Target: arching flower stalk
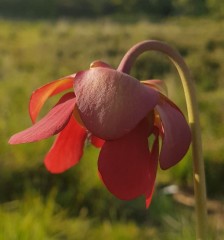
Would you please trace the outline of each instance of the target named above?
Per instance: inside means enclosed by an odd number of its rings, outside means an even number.
[[[48,170],[53,173],[60,173],[77,164],[80,160],[83,153],[84,142],[88,139],[94,146],[101,148],[98,161],[98,169],[100,178],[109,191],[118,198],[125,200],[130,200],[142,195],[145,196],[147,208],[152,199],[158,163],[162,169],[167,169],[178,163],[187,152],[191,141],[191,132],[187,122],[181,111],[166,95],[164,84],[161,80],[153,80],[139,81],[128,74],[136,57],[150,46],[150,41],[141,43],[130,50],[123,59],[117,70],[113,69],[106,63],[99,61],[92,62],[89,70],[81,71],[43,86],[32,93],[29,106],[30,115],[33,125],[29,128],[10,137],[9,143],[14,144],[25,143],[37,141],[56,135],[55,142],[46,156],[44,161]],[[38,115],[46,100],[65,90],[72,90],[62,96],[58,103],[52,108],[46,116],[36,122]],[[149,144],[149,136],[152,140]],[[158,142],[161,138],[161,146]]]
[[[186,64],[180,54],[166,43],[154,40],[150,40],[141,42],[132,47],[125,55],[122,60],[117,70],[127,73],[129,73],[132,66],[138,56],[144,52],[149,51],[156,51],[165,54],[173,63],[178,71],[184,90],[185,98],[187,106],[188,114],[188,120],[190,125],[192,137],[192,147],[193,169],[193,175],[195,198],[196,222],[196,236],[197,240],[203,240],[207,239],[207,218],[206,195],[206,189],[205,174],[203,157],[202,150],[201,131],[199,118],[199,114],[194,84],[191,78],[190,72]]]

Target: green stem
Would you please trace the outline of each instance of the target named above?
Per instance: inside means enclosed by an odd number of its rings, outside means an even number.
[[[193,168],[193,175],[194,185],[195,199],[196,221],[196,230],[197,240],[205,240],[207,237],[207,219],[206,196],[206,188],[205,177],[204,164],[202,150],[201,134],[199,118],[199,114],[194,84],[191,77],[190,72],[188,68],[180,54],[175,50],[165,43],[158,41],[152,40],[150,41],[144,41],[134,46],[126,53],[118,67],[118,71],[129,73],[133,64],[139,55],[146,51],[157,51],[167,55],[174,64],[177,69],[181,79],[184,90],[187,107],[189,123],[191,129],[192,137],[192,146]]]

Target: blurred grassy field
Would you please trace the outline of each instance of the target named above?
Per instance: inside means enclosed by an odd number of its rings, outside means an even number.
[[[18,21],[0,20],[0,128],[1,136],[0,163],[1,169],[0,192],[0,239],[40,239],[117,239],[121,240],[138,239],[177,239],[188,240],[193,239],[194,229],[192,209],[176,204],[170,196],[163,195],[160,190],[161,186],[175,183],[184,188],[192,189],[191,157],[189,153],[183,161],[171,170],[159,172],[158,182],[158,189],[155,194],[153,203],[149,210],[144,210],[144,199],[138,199],[129,203],[120,201],[111,196],[102,186],[97,176],[97,160],[98,150],[88,145],[82,162],[76,167],[61,175],[52,175],[46,172],[42,161],[51,144],[53,139],[31,144],[15,146],[9,146],[6,141],[14,133],[27,127],[31,124],[28,115],[27,106],[31,92],[38,87],[50,81],[83,69],[87,69],[92,61],[99,59],[106,61],[116,68],[123,55],[133,44],[146,39],[156,39],[166,41],[179,50],[185,59],[191,70],[196,83],[200,112],[203,137],[203,142],[209,197],[224,201],[224,188],[223,184],[224,168],[223,150],[224,142],[224,114],[223,110],[224,100],[224,83],[223,79],[224,69],[224,22],[216,22],[215,20],[174,18],[165,22],[153,23],[144,20],[134,23],[113,22],[108,19],[92,21],[83,20],[77,21],[61,20],[55,21]],[[168,86],[170,98],[175,100],[186,113],[182,89],[175,69],[163,55],[152,53],[146,53],[139,58],[132,73],[136,77],[140,79],[159,78],[165,80]],[[223,225],[220,227],[218,218],[211,217],[211,239],[223,239],[224,235]],[[55,97],[49,101],[42,114],[56,101]]]

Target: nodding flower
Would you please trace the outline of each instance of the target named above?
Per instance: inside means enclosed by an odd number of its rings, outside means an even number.
[[[118,198],[124,200],[130,200],[142,195],[146,197],[146,207],[150,205],[154,187],[158,164],[163,169],[167,169],[173,166],[181,160],[188,150],[191,140],[190,130],[184,116],[180,110],[167,96],[163,81],[155,80],[140,81],[125,73],[111,68],[107,63],[96,61],[91,64],[90,69],[78,72],[45,85],[33,92],[30,101],[29,110],[33,125],[29,128],[16,134],[10,138],[9,143],[14,144],[34,142],[56,135],[55,142],[47,154],[44,161],[47,169],[53,173],[60,173],[77,164],[82,157],[84,145],[87,138],[94,146],[101,148],[98,161],[98,169],[100,178],[109,191]],[[65,93],[54,107],[40,120],[36,122],[39,113],[47,99],[66,90],[72,90]]]

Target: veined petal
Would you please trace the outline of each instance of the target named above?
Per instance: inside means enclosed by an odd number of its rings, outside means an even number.
[[[31,119],[33,123],[35,122],[38,115],[42,107],[48,98],[61,92],[68,89],[73,87],[73,82],[75,75],[75,74],[63,78],[55,81],[54,81],[43,86],[34,91],[31,96],[29,104],[29,111]]]
[[[52,147],[48,153],[45,158],[45,165],[48,170],[53,173],[61,173],[75,165],[79,162],[83,154],[83,149],[87,133],[86,129],[85,129],[77,123],[73,116],[72,115],[68,123],[64,129],[59,133]]]
[[[77,106],[81,119],[88,130],[98,137],[107,140],[112,140],[120,138],[135,128],[140,121],[154,108],[158,101],[159,97],[159,93],[153,89],[145,86],[136,79],[124,73],[108,68],[97,67],[89,70],[77,73],[75,80],[75,84],[74,89],[77,101]]]
[[[163,131],[164,131],[162,140],[162,144],[159,161],[160,161],[160,165],[162,169],[166,169],[174,165],[180,161],[186,153],[188,149],[191,142],[191,134],[190,129],[186,120],[184,116],[178,107],[166,97],[161,94],[161,99],[159,103],[155,109],[159,114],[163,127]]]
[[[71,115],[72,115],[75,104],[75,97],[74,93],[68,93],[63,96],[55,106],[49,111],[47,115],[38,122],[36,123],[31,127],[27,129],[12,136],[9,141],[10,144],[16,144],[30,142],[38,141],[47,138],[60,132],[67,124],[69,120]]]
[[[123,137],[119,139],[110,141],[106,141],[101,150],[98,163],[98,167],[99,173],[103,182],[111,193],[117,197],[123,200],[129,200],[145,194],[148,190],[150,184],[150,154],[148,146],[148,138],[149,132],[148,120],[144,119],[136,128]]]
[[[91,134],[90,141],[92,144],[93,145],[98,148],[101,148],[105,142],[104,140],[97,137]]]

